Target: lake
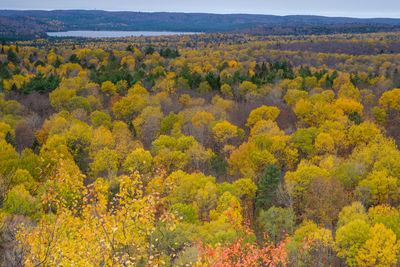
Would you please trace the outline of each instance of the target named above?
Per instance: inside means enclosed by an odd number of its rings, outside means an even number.
[[[159,31],[67,31],[63,32],[46,32],[51,37],[77,37],[100,38],[119,38],[123,37],[142,36],[155,36],[176,35],[199,34],[199,32],[179,32]]]

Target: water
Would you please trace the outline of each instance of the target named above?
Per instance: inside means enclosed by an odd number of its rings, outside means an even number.
[[[68,31],[64,32],[46,32],[51,37],[77,37],[100,38],[119,38],[123,37],[142,36],[155,36],[176,35],[199,34],[198,32],[179,32],[159,31]]]

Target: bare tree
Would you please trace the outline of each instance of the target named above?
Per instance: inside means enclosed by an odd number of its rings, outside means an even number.
[[[23,149],[32,147],[32,145],[34,141],[34,134],[27,122],[23,120],[17,123],[15,130],[15,136],[16,148],[18,152],[21,152]]]

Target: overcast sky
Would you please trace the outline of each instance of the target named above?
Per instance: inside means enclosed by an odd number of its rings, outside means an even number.
[[[116,11],[116,10],[133,11],[165,11],[188,12],[230,13],[242,13],[263,14],[286,15],[300,14],[334,16],[369,17],[387,17],[400,18],[400,0],[194,0],[196,1],[187,0],[83,0],[0,0],[0,9],[43,9],[47,10],[58,9],[98,9]]]

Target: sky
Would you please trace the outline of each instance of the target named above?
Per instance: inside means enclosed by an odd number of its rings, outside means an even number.
[[[0,0],[0,9],[40,9],[44,10],[63,9],[95,9],[115,11],[131,11],[154,12],[162,11],[175,12],[196,12],[219,13],[225,14],[230,13],[266,14],[277,15],[312,15],[335,16],[358,17],[362,18],[383,17],[400,18],[400,0],[194,0],[100,0]]]

